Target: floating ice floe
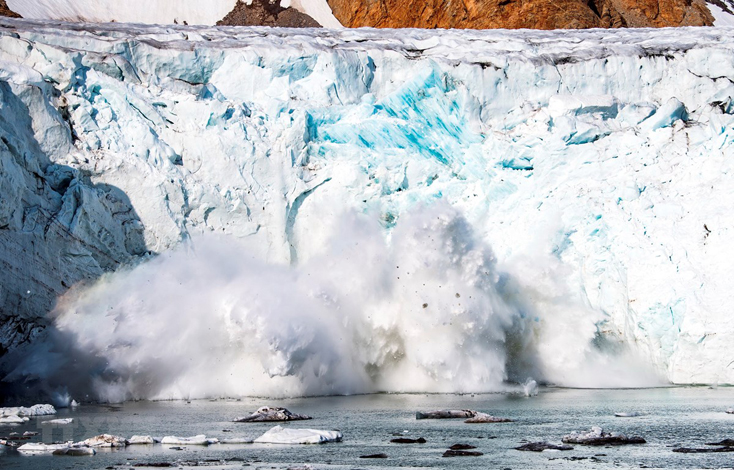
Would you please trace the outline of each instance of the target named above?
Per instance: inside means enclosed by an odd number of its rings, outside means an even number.
[[[206,446],[219,443],[219,440],[215,438],[208,438],[204,435],[198,435],[191,437],[187,437],[167,436],[162,438],[161,444],[168,445],[199,445]]]
[[[80,447],[72,446],[55,450],[51,453],[55,456],[88,456],[95,455],[96,451],[90,447]]]
[[[32,443],[28,443],[21,446],[16,450],[22,453],[52,453],[58,450],[66,449],[72,446],[70,442],[69,443],[55,444]]]
[[[416,412],[416,420],[429,419],[465,419],[464,423],[487,423],[512,422],[512,419],[496,417],[485,413],[470,410],[440,410],[423,413],[424,412]]]
[[[70,424],[73,422],[73,418],[64,418],[62,419],[56,419],[44,421],[41,423],[44,425],[65,425]]]
[[[12,407],[0,408],[0,418],[3,417],[13,416],[28,417],[51,415],[56,414],[56,410],[52,405],[46,404],[39,404],[29,407]]]
[[[562,438],[562,442],[570,444],[595,445],[611,445],[640,444],[646,443],[645,439],[639,436],[629,436],[619,433],[605,433],[601,427],[595,426],[588,432],[574,432]]]
[[[0,424],[21,424],[26,422],[30,419],[26,417],[15,416],[17,415],[10,415],[12,416],[8,416],[2,417],[0,419]]]
[[[439,410],[437,411],[432,411],[424,413],[422,412],[416,412],[416,420],[427,419],[462,419],[472,418],[476,416],[478,412],[471,410]]]
[[[474,416],[464,421],[466,423],[493,423],[512,422],[513,420],[511,419],[493,416],[488,414],[479,412],[475,412]]]
[[[329,442],[340,442],[343,436],[341,432],[336,430],[328,431],[309,429],[287,429],[280,426],[275,426],[260,437],[254,440],[255,443],[290,444],[319,444]]]
[[[25,422],[28,422],[30,417],[49,415],[52,415],[56,413],[55,408],[51,405],[45,404],[40,404],[29,407],[12,407],[0,408],[0,424],[21,424]]]
[[[288,409],[279,407],[270,407],[266,406],[260,408],[255,412],[248,416],[235,418],[233,422],[278,422],[283,421],[306,420],[312,419],[310,416],[297,414],[290,412]]]
[[[128,445],[143,445],[152,444],[156,443],[156,441],[153,437],[149,436],[143,436],[135,435],[128,439]]]
[[[125,438],[108,434],[103,434],[85,440],[77,444],[78,446],[99,447],[125,447],[128,445],[128,441]]]
[[[515,448],[515,450],[524,451],[538,452],[547,451],[564,451],[573,450],[573,447],[568,445],[557,445],[546,442],[534,442],[525,444],[521,446]]]
[[[239,438],[230,438],[228,439],[219,440],[221,444],[252,444],[253,440],[251,439]]]

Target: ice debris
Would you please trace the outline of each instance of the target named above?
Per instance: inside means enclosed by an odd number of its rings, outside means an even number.
[[[281,426],[275,426],[264,434],[253,441],[257,443],[290,444],[318,444],[330,442],[340,442],[343,436],[341,432],[337,430],[326,431],[310,429],[296,429],[284,428]]]
[[[645,439],[639,436],[629,436],[619,433],[605,433],[601,427],[595,426],[588,432],[574,432],[562,438],[562,442],[569,444],[596,445],[614,445],[637,444],[642,444],[647,443]]]
[[[416,412],[416,420],[429,419],[465,419],[464,423],[487,423],[512,422],[511,419],[497,417],[484,413],[471,410],[436,410],[438,411],[422,412]]]
[[[647,414],[648,413],[640,412],[619,412],[614,414],[615,417],[628,418],[633,417],[637,417],[646,416]]]
[[[44,425],[67,425],[72,423],[73,422],[73,418],[64,418],[62,419],[55,419],[44,421],[41,423]]]
[[[128,441],[125,438],[108,434],[103,434],[85,440],[77,444],[79,445],[91,447],[125,447],[128,445]]]
[[[297,414],[290,412],[288,409],[280,407],[270,407],[266,406],[260,408],[255,412],[248,416],[235,418],[233,422],[277,422],[284,421],[307,420],[313,419],[310,416]]]
[[[38,404],[30,407],[12,407],[0,408],[0,424],[21,424],[25,422],[28,422],[30,417],[50,415],[56,414],[56,410],[52,405],[44,404]]]
[[[187,437],[167,436],[162,438],[161,444],[168,445],[199,445],[206,446],[219,443],[219,440],[215,438],[208,438],[204,435],[198,435],[191,437]]]
[[[22,453],[52,453],[58,450],[66,449],[72,446],[71,442],[66,443],[58,444],[29,443],[25,444],[19,447],[17,450]]]
[[[149,436],[133,435],[128,441],[128,445],[142,445],[153,444],[157,442],[153,437]]]
[[[527,397],[532,397],[538,395],[539,388],[537,383],[533,378],[528,378],[526,382],[522,384],[524,395]]]
[[[507,418],[497,417],[484,413],[480,412],[476,412],[474,416],[464,421],[466,423],[474,424],[479,423],[496,423],[511,422],[514,420]]]
[[[55,456],[88,456],[95,455],[96,451],[90,447],[80,447],[70,446],[72,447],[61,448],[53,451],[52,454]]]

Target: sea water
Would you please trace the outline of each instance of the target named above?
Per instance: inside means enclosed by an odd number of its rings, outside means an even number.
[[[672,452],[675,447],[706,447],[705,443],[734,437],[734,416],[724,413],[734,401],[734,388],[676,387],[669,388],[621,390],[542,389],[537,397],[503,394],[409,394],[384,394],[275,400],[257,398],[151,402],[130,402],[118,405],[84,404],[77,409],[60,410],[56,418],[72,417],[75,422],[65,426],[42,425],[45,418],[37,418],[23,426],[0,426],[0,435],[30,430],[40,432],[33,442],[78,441],[104,432],[130,438],[133,434],[190,436],[201,434],[222,439],[254,439],[272,427],[273,423],[232,423],[235,417],[246,415],[262,405],[283,406],[295,412],[309,414],[314,420],[283,424],[294,428],[339,429],[345,434],[342,442],[320,445],[217,444],[206,447],[181,445],[182,450],[160,445],[131,446],[120,450],[100,450],[92,457],[27,456],[8,449],[0,450],[0,469],[93,469],[142,467],[147,464],[169,463],[174,467],[206,466],[212,468],[288,468],[309,465],[314,469],[415,468],[515,469],[528,468],[716,468],[731,467],[731,453],[684,454]],[[573,431],[587,430],[593,426],[601,426],[607,431],[643,436],[648,441],[644,445],[595,447],[575,445],[572,451],[523,452],[513,449],[527,442],[546,441],[559,444],[563,436]],[[471,409],[513,419],[512,423],[466,424],[461,420],[415,420],[415,412],[437,409]],[[448,447],[458,443],[473,445],[483,456],[448,458],[441,457]],[[427,439],[425,444],[390,444],[396,436]],[[360,459],[361,455],[385,453],[388,459]],[[633,418],[618,418],[613,415],[620,412],[644,414]]]

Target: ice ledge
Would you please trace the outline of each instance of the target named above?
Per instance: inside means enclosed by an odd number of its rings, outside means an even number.
[[[143,41],[160,48],[189,51],[193,48],[224,49],[238,48],[251,50],[294,49],[306,54],[328,51],[392,51],[412,59],[426,58],[445,59],[458,62],[485,64],[490,67],[502,65],[494,61],[502,57],[533,62],[572,63],[613,56],[668,56],[694,49],[731,48],[734,41],[734,27],[709,28],[705,27],[571,30],[542,31],[538,30],[438,30],[406,29],[396,30],[367,28],[334,30],[255,27],[222,27],[112,23],[101,24],[0,18],[0,27],[7,33],[15,33],[50,44],[64,44],[71,35],[84,40],[87,49],[95,50],[114,41]]]

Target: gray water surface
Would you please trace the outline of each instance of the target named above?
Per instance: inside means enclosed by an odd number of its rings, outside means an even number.
[[[212,468],[285,468],[309,464],[314,469],[418,468],[500,469],[572,468],[577,469],[650,468],[733,468],[734,453],[698,454],[672,453],[674,446],[705,447],[705,443],[734,437],[734,416],[724,412],[734,405],[734,388],[689,387],[635,390],[598,390],[542,389],[540,395],[530,398],[500,394],[478,395],[375,395],[287,399],[198,400],[190,402],[133,402],[120,405],[83,405],[75,410],[61,410],[57,416],[37,418],[22,426],[0,425],[0,437],[29,430],[41,433],[32,442],[78,441],[104,433],[119,435],[190,436],[201,434],[218,438],[256,438],[274,425],[269,423],[232,423],[232,418],[245,415],[264,405],[283,406],[295,412],[313,415],[313,420],[284,424],[295,428],[340,429],[344,435],[343,442],[320,445],[267,445],[263,444],[187,446],[182,450],[173,450],[164,445],[131,446],[121,450],[101,450],[92,457],[62,457],[47,455],[23,455],[0,446],[0,469],[125,469],[149,463],[172,463],[174,467],[205,466]],[[512,449],[527,441],[546,441],[560,443],[561,437],[573,431],[589,430],[592,426],[602,426],[605,430],[641,435],[647,439],[647,444],[621,447],[596,447],[574,446],[574,451],[531,453]],[[415,420],[415,412],[436,409],[471,409],[514,419],[512,423],[466,424],[461,420]],[[480,457],[442,458],[443,451],[455,443],[471,444],[485,454]],[[390,444],[395,433],[413,438],[424,437],[428,443],[406,445]],[[66,417],[75,418],[71,425],[48,426],[42,421]],[[648,415],[634,418],[615,418],[614,412],[642,412]],[[360,455],[386,453],[390,458],[379,460],[360,459]]]

